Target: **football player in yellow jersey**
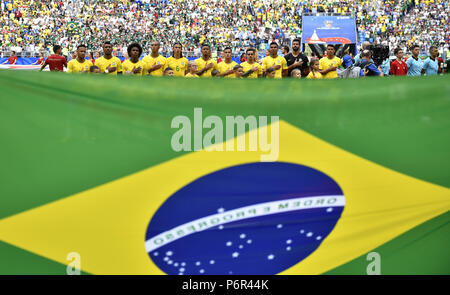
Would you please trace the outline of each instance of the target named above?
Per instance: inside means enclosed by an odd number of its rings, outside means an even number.
[[[152,76],[163,76],[164,70],[165,70],[167,61],[166,58],[159,54],[160,44],[160,42],[156,41],[152,41],[151,44],[151,54],[144,57],[143,60],[147,65],[147,73]]]
[[[76,50],[77,55],[76,59],[72,59],[68,64],[67,66],[68,70],[68,73],[88,73],[90,68],[93,64],[90,60],[85,59],[86,53],[86,46],[84,45],[79,45],[77,48],[77,52]]]
[[[246,57],[247,61],[242,63],[241,64],[242,67],[244,72],[243,77],[252,78],[257,78],[262,76],[262,69],[261,65],[256,62],[256,49],[252,48],[248,48],[246,52]]]
[[[326,51],[328,55],[322,58],[321,58],[319,62],[320,66],[320,73],[322,74],[323,78],[328,79],[338,78],[338,75],[336,69],[341,66],[342,62],[342,60],[334,55],[335,53],[335,49],[333,45],[329,44]]]
[[[217,66],[217,70],[219,71],[218,77],[236,78],[235,77],[233,68],[238,64],[231,59],[232,53],[232,51],[230,47],[226,47],[223,51],[224,61],[220,62]]]
[[[213,59],[211,57],[211,50],[209,45],[203,43],[201,51],[203,56],[199,58],[195,60],[195,61],[197,65],[197,75],[203,77],[211,77],[211,74],[212,70],[216,69],[217,71],[217,62]]]
[[[122,65],[124,74],[139,75],[145,75],[145,71],[147,70],[147,66],[145,62],[139,59],[143,51],[141,46],[137,43],[133,43],[128,46],[127,51],[128,55],[131,59],[124,61]]]
[[[103,43],[103,48],[104,56],[100,57],[95,60],[95,65],[99,68],[99,72],[113,75],[122,74],[122,63],[118,57],[112,56],[112,53],[113,49],[112,44],[108,41],[107,41]]]
[[[174,44],[173,49],[173,55],[167,59],[167,67],[173,68],[174,76],[185,76],[185,75],[188,71],[188,63],[189,63],[188,59],[182,56],[182,47],[181,43],[176,43]]]
[[[269,56],[267,56],[263,59],[263,63],[262,67],[264,72],[269,68],[271,67],[275,69],[275,78],[279,78],[286,77],[288,73],[288,68],[287,63],[285,58],[278,55],[278,44],[275,42],[270,43]]]

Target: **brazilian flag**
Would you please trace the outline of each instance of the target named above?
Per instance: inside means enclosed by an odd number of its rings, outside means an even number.
[[[67,23],[67,30],[71,32],[76,32],[78,27],[77,23],[75,22],[71,22]]]
[[[2,138],[0,148],[0,274],[64,274],[77,258],[76,267],[89,274],[450,274],[449,236],[450,232],[450,101],[448,76],[349,79],[329,81],[210,79],[187,79],[183,78],[77,75],[12,71],[0,71],[0,133]]]

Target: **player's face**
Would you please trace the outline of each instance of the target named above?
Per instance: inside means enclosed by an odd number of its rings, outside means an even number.
[[[173,50],[175,54],[181,54],[182,50],[182,49],[181,45],[178,44],[174,46]]]
[[[298,51],[300,48],[300,43],[296,41],[297,42],[293,42],[292,47],[293,51]]]
[[[328,47],[327,48],[327,55],[332,56],[334,55],[335,51],[334,47],[330,46]]]
[[[210,55],[210,48],[207,46],[203,46],[201,52],[202,50],[202,55],[205,57],[209,57]]]
[[[434,56],[432,57],[437,57],[438,55],[438,49],[437,48],[433,48],[430,53],[430,55]]]
[[[248,51],[246,55],[248,61],[252,63],[253,62],[255,61],[255,55],[254,51]]]
[[[104,44],[103,46],[103,50],[105,55],[111,55],[112,51],[112,48],[111,44]]]
[[[415,47],[412,51],[412,53],[414,56],[418,56],[420,51],[420,48],[419,47]]]
[[[270,47],[270,54],[272,55],[276,55],[278,51],[278,46],[274,44],[273,43]]]
[[[130,57],[134,59],[139,58],[140,54],[139,56],[139,49],[137,47],[133,47],[131,50],[130,55]]]
[[[230,60],[231,58],[231,54],[232,56],[231,50],[228,49],[224,51],[224,57],[226,60]]]
[[[401,50],[399,51],[398,52],[396,56],[398,59],[402,59],[404,55],[403,51]]]
[[[152,42],[151,45],[151,51],[153,52],[157,52],[155,53],[159,52],[160,46],[159,42]]]
[[[77,49],[77,55],[80,59],[84,59],[86,55],[86,49],[85,47],[81,47]]]

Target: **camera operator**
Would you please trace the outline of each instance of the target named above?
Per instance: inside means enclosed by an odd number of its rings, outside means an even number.
[[[371,53],[369,50],[365,50],[359,55],[361,56],[361,60],[357,63],[356,62],[355,66],[359,66],[361,69],[361,76],[384,76],[384,75],[380,68],[376,66],[373,62],[371,58]]]
[[[369,49],[367,48],[371,45],[370,42],[366,41],[365,41],[362,46],[362,49],[360,54],[356,55],[354,59],[355,63],[355,64],[359,62],[359,60],[360,62],[362,57],[361,56],[362,52],[364,52],[364,50]]]

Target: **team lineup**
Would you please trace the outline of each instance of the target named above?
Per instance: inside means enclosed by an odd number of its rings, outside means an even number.
[[[151,42],[151,54],[141,58],[144,49],[137,43],[130,44],[127,49],[129,59],[122,61],[117,57],[113,55],[113,45],[107,41],[103,43],[103,56],[93,60],[86,59],[88,48],[84,45],[78,45],[74,58],[67,63],[66,59],[61,55],[61,48],[58,44],[53,47],[54,54],[50,55],[42,64],[41,71],[48,65],[51,71],[64,71],[65,66],[68,73],[103,73],[113,75],[138,75],[192,77],[215,77],[238,78],[281,78],[290,76],[299,78],[304,77],[315,79],[330,78],[337,78],[336,69],[342,64],[342,60],[334,55],[334,47],[330,45],[330,50],[327,49],[327,54],[332,51],[332,58],[326,57],[321,59],[313,58],[309,61],[307,57],[300,52],[300,39],[293,40],[290,66],[286,58],[278,54],[279,47],[276,42],[272,42],[265,58],[259,60],[256,48],[247,48],[245,56],[245,61],[239,64],[232,60],[232,51],[230,47],[225,48],[222,53],[223,60],[218,62],[211,57],[211,49],[209,45],[204,44],[201,49],[202,57],[190,61],[182,55],[182,43],[174,43],[172,56],[166,58],[159,54],[160,45],[158,41]]]
[[[40,58],[41,72],[48,65],[51,71],[63,71],[66,67],[68,73],[100,73],[112,75],[163,76],[194,77],[258,78],[282,78],[289,77],[315,79],[351,78],[369,76],[385,76],[384,70],[373,61],[371,51],[367,49],[368,43],[363,44],[362,51],[355,58],[350,54],[349,49],[345,49],[343,59],[336,56],[336,49],[334,45],[328,43],[324,56],[320,59],[313,55],[310,59],[300,51],[300,39],[294,39],[292,43],[292,53],[287,45],[282,47],[282,56],[278,54],[279,46],[276,42],[270,43],[270,49],[266,51],[266,57],[259,59],[257,49],[248,47],[240,64],[232,60],[232,48],[226,47],[222,52],[221,58],[217,60],[212,58],[210,45],[204,44],[201,48],[201,57],[190,61],[182,55],[182,43],[174,43],[172,50],[172,56],[166,58],[159,53],[160,45],[158,41],[151,42],[151,54],[142,58],[143,48],[139,43],[133,43],[128,46],[127,51],[129,58],[122,61],[117,57],[113,55],[113,45],[108,40],[102,44],[103,56],[94,59],[86,59],[87,49],[86,45],[79,45],[72,59],[68,63],[65,57],[61,55],[61,46],[56,45],[52,48],[54,53],[45,60]],[[419,57],[419,47],[415,44],[411,49],[411,57],[405,59],[403,51],[397,47],[394,51],[396,59],[389,62],[387,74],[398,76],[407,75],[411,76],[430,75],[435,75],[442,72],[438,59],[439,53],[436,46],[431,46],[429,51],[430,55],[424,62]]]

